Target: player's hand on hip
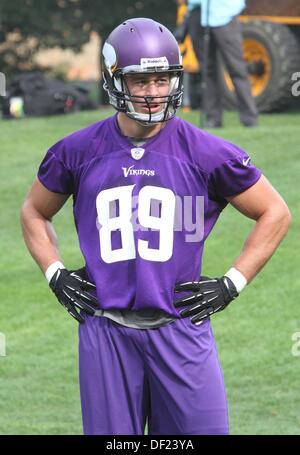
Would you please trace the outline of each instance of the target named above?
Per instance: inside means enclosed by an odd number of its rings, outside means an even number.
[[[201,277],[199,282],[187,282],[176,285],[175,292],[189,292],[189,294],[181,298],[174,301],[174,306],[177,308],[188,307],[180,312],[181,317],[191,317],[191,322],[195,324],[200,324],[211,315],[226,308],[229,303],[239,295],[234,284],[226,275],[220,278]]]
[[[96,287],[94,284],[86,280],[80,276],[80,273],[83,269],[72,271],[65,269],[58,269],[50,280],[49,285],[52,290],[63,307],[65,307],[69,314],[79,322],[83,324],[84,319],[77,309],[82,310],[90,315],[94,315],[95,310],[99,308],[97,298],[88,292],[91,291],[95,291]]]

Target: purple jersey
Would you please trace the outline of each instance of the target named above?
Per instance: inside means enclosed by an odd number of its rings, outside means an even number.
[[[96,284],[100,309],[160,309],[172,316],[179,316],[179,311],[173,307],[175,283],[199,280],[204,242],[214,225],[220,213],[227,203],[225,197],[238,194],[257,182],[262,173],[251,164],[248,155],[237,146],[203,131],[179,118],[172,118],[160,132],[141,147],[136,147],[119,131],[116,115],[72,134],[61,140],[49,149],[39,169],[38,178],[49,191],[73,195],[73,212],[81,250],[85,260],[89,279]]]

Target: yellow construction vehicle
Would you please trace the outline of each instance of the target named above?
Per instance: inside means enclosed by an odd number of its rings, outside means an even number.
[[[281,110],[289,105],[296,98],[292,98],[293,74],[300,72],[300,0],[248,0],[246,8],[238,19],[242,22],[244,57],[247,63],[248,71],[252,89],[252,93],[255,98],[259,110],[265,112]],[[198,73],[201,67],[201,62],[197,62],[189,35],[180,46],[183,53],[183,63],[186,71],[192,74]],[[233,108],[235,104],[235,95],[233,85],[220,59],[221,70],[220,74],[224,97],[224,105],[228,108]],[[178,24],[183,18],[186,11],[186,2],[179,0],[177,12]]]

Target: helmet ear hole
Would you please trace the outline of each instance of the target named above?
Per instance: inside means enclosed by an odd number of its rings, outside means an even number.
[[[120,78],[115,77],[114,80],[114,85],[117,91],[122,92],[124,91],[123,85]]]

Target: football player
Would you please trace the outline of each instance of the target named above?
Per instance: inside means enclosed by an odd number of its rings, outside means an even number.
[[[150,19],[138,18],[126,21],[113,30],[105,42],[102,51],[104,85],[116,114],[61,139],[49,149],[39,168],[37,177],[22,207],[22,223],[25,241],[32,255],[45,275],[58,300],[79,323],[79,368],[84,434],[143,434],[147,418],[149,435],[228,434],[227,395],[209,316],[224,309],[254,277],[272,255],[287,231],[290,220],[290,213],[284,201],[242,149],[231,143],[208,133],[175,116],[181,104],[183,89],[183,68],[177,42],[167,27]],[[200,268],[204,243],[222,211],[228,203],[255,222],[242,251],[222,277],[204,277]],[[58,250],[52,219],[71,195],[73,199],[75,223],[85,266],[82,270],[71,271],[66,268]]]

